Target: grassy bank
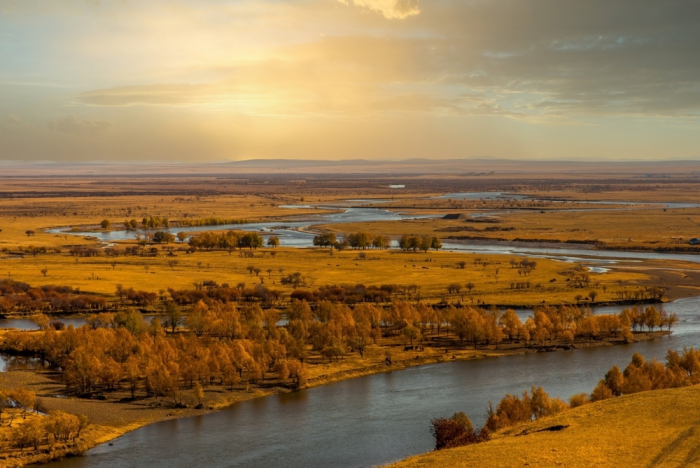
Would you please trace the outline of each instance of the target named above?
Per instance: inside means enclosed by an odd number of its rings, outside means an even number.
[[[463,467],[500,468],[529,466],[586,468],[593,467],[649,466],[658,467],[687,467],[700,465],[700,432],[697,425],[700,420],[700,407],[696,404],[700,396],[700,386],[644,392],[590,404],[530,423],[510,428],[494,435],[493,440],[482,444],[439,451],[412,457],[390,466],[394,468],[459,468]]]

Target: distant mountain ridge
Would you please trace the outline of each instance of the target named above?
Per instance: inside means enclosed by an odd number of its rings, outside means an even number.
[[[482,176],[528,174],[635,174],[639,176],[658,177],[682,174],[688,176],[700,176],[700,160],[634,161],[619,161],[519,160],[500,159],[489,157],[457,159],[436,159],[374,160],[362,159],[336,160],[253,159],[237,161],[225,160],[198,163],[146,161],[138,163],[130,162],[70,162],[66,163],[47,161],[36,162],[0,161],[0,176],[29,176],[74,175],[79,176],[122,175],[189,175],[234,176],[238,174],[357,174],[447,174],[455,176]]]

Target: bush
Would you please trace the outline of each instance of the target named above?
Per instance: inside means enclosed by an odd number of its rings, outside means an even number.
[[[571,408],[575,408],[590,403],[590,400],[587,394],[585,392],[583,393],[575,394],[569,398],[569,405]]]
[[[490,432],[485,427],[479,430],[474,430],[468,417],[464,413],[460,412],[455,414],[450,418],[436,418],[431,421],[431,433],[435,439],[435,450],[458,447],[488,441],[490,438]]]

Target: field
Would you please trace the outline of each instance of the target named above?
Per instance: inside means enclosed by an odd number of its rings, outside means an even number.
[[[684,388],[650,391],[590,404],[527,424],[511,428],[494,436],[493,440],[482,444],[452,449],[416,456],[390,466],[394,468],[429,468],[456,467],[505,468],[526,466],[587,468],[591,467],[650,466],[667,468],[700,466],[700,434],[697,427],[700,416],[697,400],[700,396],[700,387],[694,386]],[[565,427],[561,430],[547,430],[557,426]]]
[[[591,200],[598,194],[583,179],[550,178],[525,187],[506,179],[417,176],[379,179],[309,177],[301,182],[291,178],[250,176],[232,180],[213,177],[85,178],[7,178],[0,187],[0,278],[36,285],[68,286],[107,299],[106,311],[124,311],[126,304],[116,294],[118,286],[156,293],[156,300],[138,307],[143,313],[163,314],[173,290],[192,290],[210,282],[243,291],[261,285],[280,293],[273,301],[261,305],[286,310],[294,290],[313,292],[328,286],[399,286],[389,299],[376,305],[386,308],[391,300],[424,301],[443,310],[445,305],[520,307],[572,304],[580,306],[618,304],[620,309],[644,300],[641,294],[662,287],[668,300],[700,294],[700,263],[675,260],[619,261],[603,265],[583,255],[576,262],[558,261],[555,249],[550,258],[530,258],[519,255],[478,254],[437,251],[366,250],[284,247],[275,248],[191,250],[181,242],[148,245],[138,254],[110,256],[106,249],[111,247],[88,237],[46,233],[46,229],[58,227],[100,232],[103,218],[112,221],[111,229],[122,229],[121,222],[155,215],[177,221],[216,217],[280,223],[317,214],[316,205],[341,203],[346,206],[367,204],[366,199],[392,200],[376,207],[402,207],[400,211],[435,215],[432,219],[313,226],[312,232],[333,231],[341,235],[361,231],[398,237],[404,234],[437,236],[445,242],[494,242],[581,247],[581,243],[623,250],[688,248],[685,238],[692,237],[700,209],[669,209],[616,205],[614,211],[597,206],[591,211],[562,211],[560,202],[529,202],[518,208],[498,201],[482,207],[426,198],[471,186],[475,189],[529,191],[542,196],[563,185],[569,188],[561,193],[573,200]],[[46,408],[87,415],[93,424],[82,443],[89,447],[152,422],[214,411],[232,403],[295,389],[273,369],[263,369],[261,379],[245,375],[232,389],[215,380],[206,383],[201,408],[196,410],[191,388],[183,387],[185,404],[163,403],[143,387],[134,401],[125,384],[82,394],[65,387],[62,373],[52,369],[26,370],[21,359],[0,377],[1,391],[23,386],[36,390]],[[379,342],[368,344],[362,355],[349,347],[333,360],[307,343],[305,386],[316,386],[350,378],[430,363],[487,358],[538,351],[535,342],[510,339],[473,345],[430,328],[420,329],[420,348],[408,343],[406,336],[385,327]],[[555,338],[545,344],[550,349],[612,345],[625,342],[621,335],[585,339],[578,334],[573,342]],[[651,191],[630,189],[628,181],[616,187],[615,200],[647,200]],[[484,222],[441,218],[452,213],[491,213]],[[535,437],[556,437],[560,432],[514,438],[504,435],[482,447]],[[183,326],[166,335],[171,343],[192,333]],[[663,192],[669,201],[682,201],[683,188]],[[634,333],[634,340],[652,339],[668,332]],[[137,247],[136,239],[114,242],[117,249]],[[400,192],[386,188],[395,182],[407,182],[411,187]],[[557,417],[576,418],[577,412],[594,410],[599,403]],[[293,286],[282,281],[297,272],[302,280]],[[9,332],[1,333],[3,347],[16,338]],[[93,249],[95,256],[80,256],[74,249]],[[591,205],[568,202],[566,208],[587,208]],[[292,211],[283,205],[309,205]],[[194,304],[189,302],[182,310],[189,315]],[[205,348],[213,341],[205,335],[201,340]],[[239,299],[239,311],[249,304]],[[26,337],[44,332],[20,332]],[[223,233],[216,225],[207,230]],[[32,460],[23,452],[22,463]],[[513,454],[527,446],[516,445]]]
[[[367,251],[365,260],[358,259],[358,251],[334,252],[332,257],[327,249],[301,249],[267,248],[254,251],[255,258],[242,258],[239,252],[198,252],[190,254],[175,251],[174,256],[145,257],[135,256],[107,257],[73,257],[66,253],[38,255],[0,261],[0,276],[37,285],[51,284],[70,285],[82,291],[114,296],[117,284],[158,293],[169,289],[192,289],[195,282],[212,280],[222,284],[254,286],[260,284],[281,291],[286,300],[295,287],[279,283],[281,278],[299,271],[305,279],[306,289],[315,289],[323,285],[354,285],[379,286],[383,284],[418,285],[421,298],[434,302],[445,296],[452,302],[459,300],[463,302],[510,305],[524,305],[576,303],[576,295],[587,296],[590,289],[598,290],[597,303],[618,301],[615,291],[662,284],[650,273],[634,270],[591,273],[589,288],[574,288],[565,280],[575,265],[546,259],[538,259],[536,268],[526,277],[510,265],[509,260],[522,258],[517,256],[464,254],[448,252],[408,253],[394,250],[384,251]],[[447,285],[459,283],[464,291],[448,294]],[[530,283],[530,288],[512,289],[511,283]],[[248,266],[259,268],[259,275],[247,271]],[[475,285],[470,293],[464,285],[468,283]],[[457,264],[462,261],[466,263],[463,269]],[[690,264],[683,267],[698,268]],[[176,265],[169,265],[175,259]]]
[[[322,228],[340,232],[364,231],[397,235],[407,233],[437,235],[446,240],[452,239],[475,242],[493,241],[550,242],[559,243],[561,248],[576,248],[583,243],[605,249],[643,251],[698,252],[700,248],[688,244],[689,239],[700,236],[700,208],[663,208],[648,209],[637,207],[612,210],[598,210],[573,212],[529,210],[504,210],[500,211],[486,210],[431,209],[440,218],[449,213],[465,214],[488,213],[487,217],[460,219],[407,220],[400,223],[382,222],[327,225]]]

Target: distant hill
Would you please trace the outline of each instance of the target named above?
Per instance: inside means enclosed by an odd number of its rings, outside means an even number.
[[[486,177],[515,175],[556,174],[581,176],[585,174],[600,175],[631,175],[642,177],[700,176],[700,161],[690,160],[666,161],[616,161],[512,160],[483,157],[472,159],[433,159],[375,160],[357,159],[332,161],[277,159],[255,159],[239,161],[223,161],[196,163],[168,162],[120,163],[107,162],[63,163],[45,161],[33,163],[17,161],[0,161],[0,176],[45,175],[88,175],[92,176],[107,175],[201,175],[234,176],[238,174],[330,174],[337,175],[360,174],[399,174],[408,175],[439,174],[468,177]]]

